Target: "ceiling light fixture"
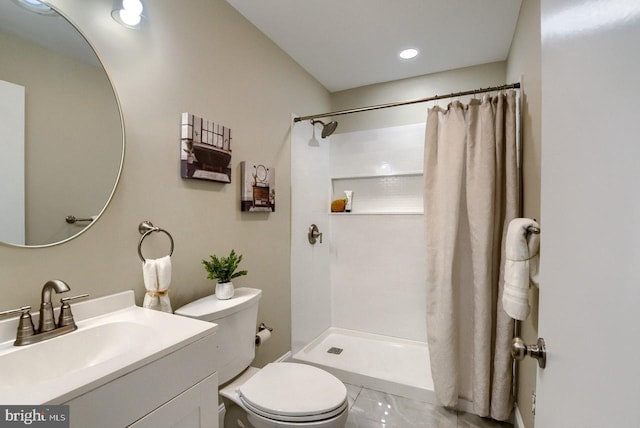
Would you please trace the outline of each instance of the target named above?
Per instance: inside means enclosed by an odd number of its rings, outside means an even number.
[[[111,14],[114,20],[126,27],[131,28],[138,28],[139,25],[142,19],[142,13],[144,9],[142,2],[139,0],[115,0],[113,9]]]
[[[409,48],[404,50],[399,53],[400,58],[405,59],[405,60],[414,58],[418,55],[419,51],[418,50],[413,48]]]
[[[51,7],[44,3],[38,0],[13,0],[16,4],[30,11],[43,15],[52,15],[57,14]]]

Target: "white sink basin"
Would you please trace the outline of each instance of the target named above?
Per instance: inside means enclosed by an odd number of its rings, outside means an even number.
[[[162,347],[145,339],[155,332],[146,326],[129,322],[116,322],[86,327],[66,336],[15,349],[0,357],[0,378],[4,387],[15,388],[28,382],[35,383],[63,377],[71,373],[104,363],[134,350],[138,352],[155,352]]]
[[[14,346],[16,320],[0,321],[0,404],[29,404],[62,403],[87,391],[95,388],[202,338],[215,333],[217,325],[192,319],[145,309],[135,306],[133,292],[129,291],[71,305],[79,330],[42,342],[18,347]]]

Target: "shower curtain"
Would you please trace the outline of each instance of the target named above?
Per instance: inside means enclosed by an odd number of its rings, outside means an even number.
[[[427,253],[427,328],[432,370],[437,400],[446,407],[456,407],[459,397],[471,401],[475,414],[500,420],[508,419],[512,409],[510,344],[513,332],[513,323],[500,304],[503,285],[504,239],[508,222],[517,215],[519,205],[516,142],[516,93],[512,90],[506,94],[471,100],[468,105],[453,101],[446,109],[436,106],[428,110],[426,130],[424,171],[425,183],[424,205]]]

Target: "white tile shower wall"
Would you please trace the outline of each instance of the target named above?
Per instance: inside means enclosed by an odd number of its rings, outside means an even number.
[[[423,168],[423,151],[425,128],[425,123],[337,134],[332,137],[330,152],[330,173],[332,178],[356,177],[421,172]]]
[[[333,136],[330,149],[330,165],[334,191],[343,186],[352,186],[354,191],[354,213],[331,216],[331,273],[333,326],[420,341],[426,341],[426,298],[425,281],[424,218],[423,214],[357,215],[358,210],[370,212],[422,212],[422,178],[425,123],[338,134]]]
[[[312,141],[313,129],[309,122],[300,122],[292,126],[291,149],[291,277],[292,352],[295,353],[331,326],[331,307],[329,264],[329,223],[328,216],[330,201],[329,154],[329,139],[321,139],[316,130],[317,139]],[[306,234],[311,223],[315,223],[323,234],[323,244],[310,245]]]
[[[331,273],[333,326],[343,328],[419,341],[426,342],[426,309],[424,215],[351,215],[331,216]]]

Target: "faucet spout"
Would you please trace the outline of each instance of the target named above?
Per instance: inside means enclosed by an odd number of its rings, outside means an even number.
[[[70,287],[64,281],[60,280],[50,280],[44,284],[42,291],[42,296],[41,301],[51,303],[51,297],[52,291],[59,293],[70,291]]]
[[[53,330],[56,327],[51,299],[52,291],[58,293],[62,293],[70,290],[70,287],[63,280],[50,280],[44,284],[42,291],[40,313],[38,333],[41,333]]]

